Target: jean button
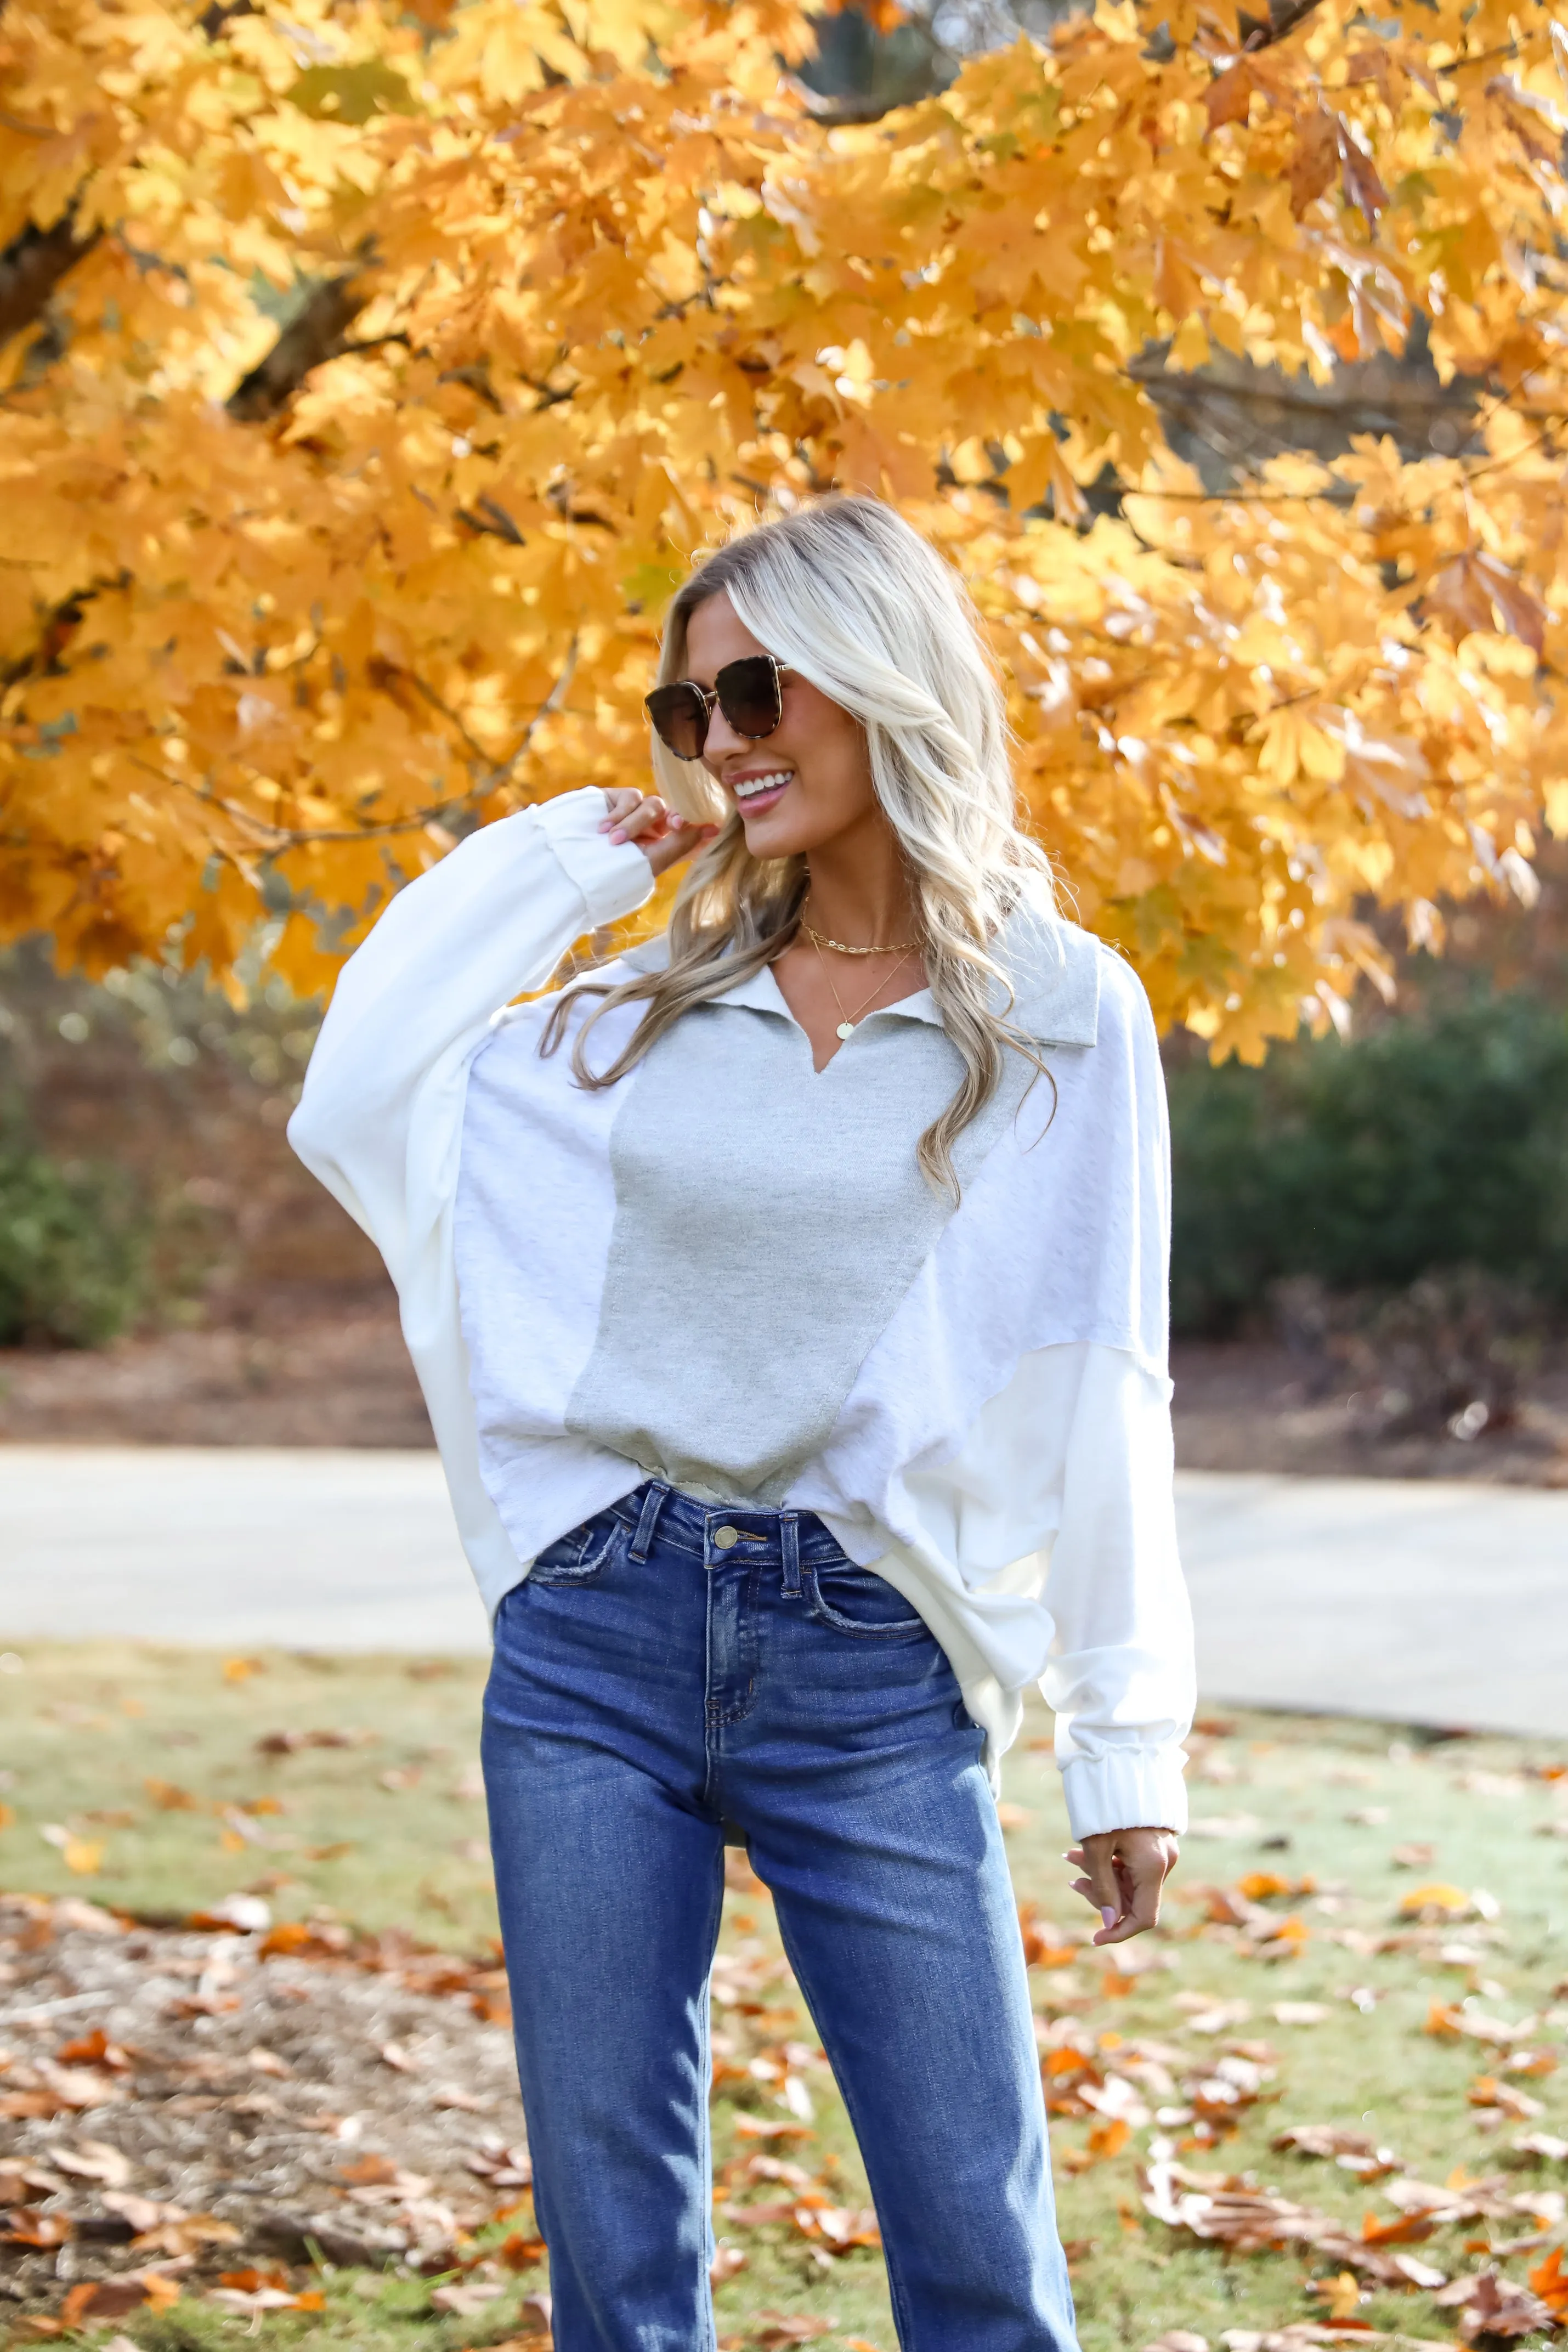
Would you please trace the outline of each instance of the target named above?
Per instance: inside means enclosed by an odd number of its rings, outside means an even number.
[[[716,1546],[720,1549],[727,1550],[734,1547],[740,1540],[738,1532],[735,1528],[726,1525],[719,1528],[715,1533],[713,1539]]]

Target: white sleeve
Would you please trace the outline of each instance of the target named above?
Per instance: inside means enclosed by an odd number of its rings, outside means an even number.
[[[1073,1836],[1138,1826],[1185,1830],[1186,1818],[1183,1748],[1196,1701],[1192,1621],[1176,1545],[1169,1383],[1123,1349],[1087,1348],[1068,1438],[1060,1528],[1051,1551],[1045,1598],[1055,1628],[1050,1663],[1040,1686],[1056,1716],[1055,1743]]]
[[[309,1064],[301,1099],[287,1130],[294,1150],[377,1244],[395,1284],[405,1255],[412,1164],[423,1134],[442,1137],[448,1150],[455,1124],[414,1115],[428,1089],[460,1086],[467,1053],[502,1006],[547,980],[574,939],[635,910],[652,893],[654,879],[648,860],[633,843],[612,845],[600,830],[606,795],[595,786],[574,792],[479,830],[394,898],[341,972]]]

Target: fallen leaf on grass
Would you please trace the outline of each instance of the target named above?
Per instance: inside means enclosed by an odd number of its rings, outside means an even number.
[[[1375,2145],[1366,2137],[1337,2126],[1324,2124],[1291,2126],[1276,2135],[1271,2144],[1276,2149],[1331,2160],[1365,2180],[1373,2180],[1401,2170],[1402,2167],[1391,2149]]]
[[[1457,2007],[1435,1998],[1430,2004],[1427,2018],[1421,2031],[1436,2038],[1469,2038],[1502,2047],[1528,2037],[1530,2026],[1513,2025],[1463,2006]]]
[[[1327,2004],[1312,2001],[1281,2001],[1272,2006],[1271,2013],[1278,2023],[1294,2026],[1310,2026],[1322,2022],[1331,2013]]]
[[[418,2063],[403,2045],[395,2041],[388,2041],[379,2046],[378,2053],[382,2063],[394,2071],[409,2074],[418,2074]]]
[[[1552,2162],[1568,2163],[1568,2138],[1543,2132],[1518,2136],[1511,2144],[1518,2153]]]
[[[240,2243],[242,2233],[237,2227],[210,2213],[181,2214],[154,2222],[138,2233],[132,2243],[136,2252],[158,2252],[173,2257],[196,2254],[208,2245]]]
[[[710,2270],[710,2283],[716,2286],[747,2267],[748,2257],[744,2251],[732,2245],[721,2244],[716,2250]]]
[[[437,2312],[466,2317],[472,2315],[500,2298],[506,2290],[501,2283],[476,2282],[438,2286],[431,2291],[431,2307]]]
[[[144,1790],[152,1802],[158,1810],[200,1811],[202,1808],[199,1800],[182,1787],[156,1778],[146,1778],[144,1781]]]
[[[126,2072],[132,2063],[131,2057],[123,2048],[109,2040],[101,2029],[94,2029],[90,2033],[68,2042],[57,2050],[55,2056],[57,2063],[100,2064],[114,2072]]]
[[[265,1735],[255,1742],[256,1753],[271,1757],[290,1755],[305,1749],[353,1748],[375,1743],[380,1737],[376,1732],[356,1728],[341,1729],[285,1730]]]
[[[1231,2026],[1247,2022],[1252,2015],[1250,2003],[1243,2000],[1227,2000],[1195,1990],[1185,1990],[1175,1995],[1174,2006],[1188,2013],[1186,2030],[1207,2036],[1228,2030]]]
[[[1060,2159],[1067,2172],[1080,2173],[1119,2154],[1130,2137],[1131,2127],[1125,2118],[1114,2117],[1097,2124],[1090,2132],[1084,2146],[1064,2149]]]
[[[1365,2321],[1340,2323],[1294,2322],[1276,2330],[1228,2329],[1221,2333],[1220,2342],[1226,2352],[1311,2352],[1311,2347],[1335,2345],[1364,2346],[1391,2345],[1409,2352],[1410,2348],[1430,2344],[1433,2352],[1448,2352],[1448,2347],[1433,2339],[1407,2337],[1374,2330]]]
[[[325,2292],[313,2290],[296,2294],[283,2289],[265,2287],[253,2293],[220,2287],[207,2291],[207,2300],[241,2314],[255,2315],[285,2311],[305,2313],[320,2313],[326,2308]]]
[[[1311,2282],[1306,2291],[1309,2295],[1326,2303],[1328,2318],[1333,2324],[1341,2326],[1354,2318],[1364,2294],[1361,2282],[1353,2272],[1342,2271],[1333,2279]]]
[[[51,2160],[62,2170],[79,2178],[97,2181],[112,2189],[120,2189],[131,2178],[133,2168],[129,2158],[117,2147],[94,2139],[86,2139],[74,2146],[60,2146],[50,2149]]]
[[[758,2315],[748,2336],[742,2340],[749,2345],[766,2348],[764,2352],[776,2352],[774,2348],[815,2340],[836,2331],[836,2318],[823,2319],[764,2312]]]
[[[1033,1818],[1032,1812],[1028,1809],[1010,1801],[998,1802],[996,1810],[998,1821],[1005,1833],[1027,1826]]]
[[[100,2281],[81,2283],[68,2290],[61,2307],[62,2332],[71,2332],[100,2321],[119,2318],[145,2306],[160,2313],[179,2300],[180,2289],[176,2282],[152,2270]]]
[[[1439,1881],[1420,1885],[1401,1896],[1398,1907],[1400,1915],[1433,1920],[1455,1919],[1471,1916],[1489,1916],[1475,1895],[1456,1885]]]
[[[1435,1846],[1426,1843],[1407,1843],[1396,1846],[1392,1850],[1390,1859],[1396,1868],[1423,1868],[1430,1865],[1435,1856]]]
[[[128,2223],[134,2233],[139,2235],[166,2223],[185,2221],[189,2217],[187,2210],[175,2204],[162,2202],[121,2189],[110,2189],[104,2192],[100,2200],[107,2210],[118,2215]]]
[[[48,1823],[40,1826],[39,1835],[59,1852],[66,1867],[75,1874],[94,1875],[100,1871],[106,1848],[103,1841],[84,1840],[59,1824]]]
[[[498,2244],[488,2247],[479,2258],[498,2260],[507,2270],[518,2273],[533,2268],[545,2260],[547,2250],[546,2242],[540,2237],[526,2235],[519,2231],[509,2235]]]
[[[247,1934],[267,1932],[272,1926],[272,1911],[265,1900],[253,1895],[237,1891],[225,1896],[209,1908],[192,1914],[185,1925],[195,1929]]]
[[[498,2188],[529,2187],[532,2180],[531,2157],[527,2146],[517,2146],[492,2153],[476,2151],[465,2158],[467,2169]]]
[[[1476,2078],[1469,2086],[1467,2095],[1469,2105],[1480,2108],[1495,2109],[1519,2121],[1531,2120],[1544,2112],[1542,2102],[1492,2075],[1483,2074]]]
[[[39,2250],[56,2248],[65,2243],[73,2235],[74,2224],[66,2215],[21,2205],[1,2216],[0,2242]]]
[[[36,2166],[25,2163],[7,2162],[0,2171],[0,2208],[28,2204],[34,2195],[46,2196],[58,2193],[64,2184],[54,2175]]]
[[[1560,2245],[1552,2250],[1528,2274],[1530,2286],[1549,2308],[1559,2326],[1568,2323],[1568,2275],[1563,2268],[1564,2248]]]
[[[1247,2187],[1223,2175],[1196,2175],[1171,2162],[1151,2164],[1145,2176],[1145,2208],[1155,2220],[1203,2241],[1220,2243],[1240,2253],[1301,2246],[1334,2260],[1361,2276],[1386,2285],[1441,2285],[1445,2274],[1405,2253],[1396,2253],[1352,2236],[1334,2217],[1296,2203],[1270,2189]]]
[[[1259,1818],[1247,1812],[1231,1815],[1196,1816],[1189,1819],[1187,1836],[1227,1842],[1237,1841],[1255,1835],[1263,1826]]]
[[[1494,2272],[1488,2270],[1455,2281],[1433,2297],[1439,2308],[1459,2308],[1459,2332],[1469,2341],[1478,2336],[1513,2338],[1552,2325],[1553,2315],[1544,2302],[1531,2290],[1503,2279]]]

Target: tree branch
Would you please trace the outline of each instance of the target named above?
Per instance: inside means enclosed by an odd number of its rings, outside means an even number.
[[[278,415],[311,372],[342,352],[350,325],[370,300],[374,287],[369,271],[361,264],[317,286],[296,318],[282,330],[270,351],[241,381],[226,402],[227,414],[237,421],[265,423]]]
[[[354,844],[406,835],[470,811],[506,782],[529,747],[540,724],[560,706],[575,670],[580,643],[574,635],[553,687],[524,729],[516,745],[504,761],[491,767],[467,792],[426,806],[402,818],[356,826],[310,828],[278,825],[235,803],[132,752],[131,763],[166,785],[188,794],[248,829],[258,855],[269,860],[293,848],[319,844]],[[400,672],[420,694],[453,723],[467,749],[479,751],[459,719],[428,686],[413,672]]]
[[[95,230],[78,237],[76,230],[74,210],[68,210],[48,230],[30,225],[0,254],[0,343],[30,327],[46,306],[60,279],[98,243],[102,231]]]
[[[1316,8],[1320,0],[1270,0],[1270,19],[1266,25],[1256,25],[1242,42],[1244,53],[1251,53],[1277,44],[1289,37]]]

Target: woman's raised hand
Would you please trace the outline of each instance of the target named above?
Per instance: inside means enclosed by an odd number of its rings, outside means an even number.
[[[657,877],[712,840],[719,827],[686,820],[658,796],[630,788],[605,791],[608,814],[599,826],[614,843],[632,842],[643,852]]]

